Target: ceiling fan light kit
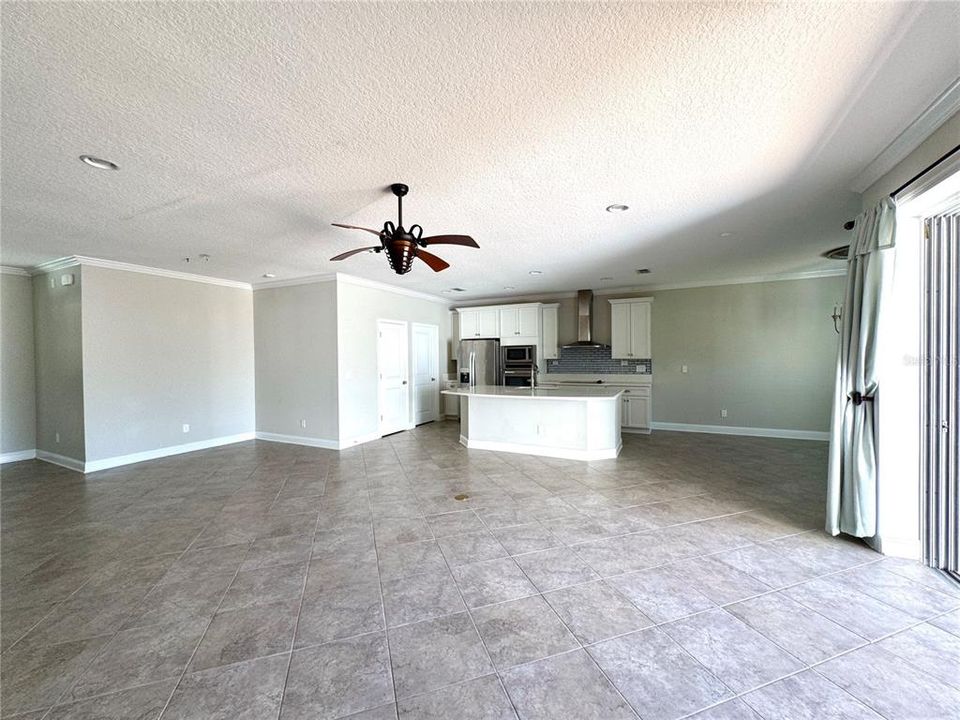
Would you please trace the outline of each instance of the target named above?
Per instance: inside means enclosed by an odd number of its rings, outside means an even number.
[[[399,275],[407,274],[412,268],[414,259],[419,258],[437,273],[449,267],[449,263],[424,249],[430,245],[448,244],[479,248],[478,244],[470,237],[465,235],[441,235],[422,238],[423,228],[415,223],[409,230],[404,229],[402,215],[402,198],[409,192],[409,187],[401,182],[390,185],[391,192],[398,198],[398,221],[396,225],[389,221],[385,222],[382,231],[377,231],[369,228],[333,223],[337,227],[359,230],[377,235],[381,242],[380,246],[368,246],[349,251],[333,257],[330,261],[340,261],[359,253],[371,251],[377,253],[386,251],[388,262],[392,270]]]

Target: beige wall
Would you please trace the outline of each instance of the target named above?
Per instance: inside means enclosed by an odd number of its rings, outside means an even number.
[[[379,426],[378,415],[377,320],[381,319],[433,324],[438,326],[440,343],[440,369],[447,367],[450,330],[450,314],[446,304],[404,295],[343,280],[338,280],[338,364],[340,371],[340,440],[346,442],[376,434]]]
[[[252,293],[248,290],[91,266],[83,267],[83,386],[87,462],[253,432],[254,428],[254,362]],[[182,431],[183,424],[191,425],[188,434]]]
[[[863,193],[863,208],[866,209],[874,206],[884,197],[921,172],[948,152],[960,144],[960,112],[954,115],[901,162]]]
[[[327,282],[263,289],[254,292],[254,305],[256,360],[256,431],[336,442],[339,436],[338,415],[337,342],[337,297],[336,282]],[[300,420],[306,420],[307,428],[300,428]]]
[[[34,327],[32,283],[29,276],[0,273],[0,372],[0,454],[36,449],[36,416],[34,350]]]
[[[81,290],[86,270],[76,266],[49,274],[34,276],[33,284],[37,430],[36,446],[38,450],[81,461],[85,460],[81,301]],[[63,287],[60,282],[61,275],[73,274],[74,284]]]

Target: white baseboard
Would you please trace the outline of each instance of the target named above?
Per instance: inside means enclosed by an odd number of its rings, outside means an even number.
[[[484,450],[522,454],[573,460],[589,461],[607,459],[615,459],[620,453],[623,445],[620,441],[615,449],[595,450],[588,450],[556,448],[486,441],[471,440],[461,435],[460,443],[469,449]]]
[[[733,435],[757,437],[825,441],[829,441],[829,433],[824,431],[815,431],[784,429],[727,426],[717,425],[707,425],[661,422],[652,422],[652,429],[657,430],[697,433]]]
[[[381,438],[380,434],[371,434],[343,440],[338,440],[264,432],[258,431],[255,435],[258,440],[291,444],[335,450],[340,450]]]
[[[0,464],[4,464],[12,462],[16,462],[35,459],[37,456],[37,449],[30,449],[28,450],[14,451],[0,454]]]
[[[76,459],[38,449],[36,452],[36,458],[43,461],[78,472],[84,473],[84,462]]]
[[[117,467],[161,458],[181,454],[252,440],[256,437],[253,431],[229,436],[225,436],[174,446],[169,446],[146,451],[85,462],[81,471],[87,473],[91,473]]]
[[[651,434],[651,428],[621,427],[621,433],[636,434]]]
[[[339,444],[337,440],[273,433],[256,431],[256,439],[260,440],[328,449],[334,450],[339,449]]]

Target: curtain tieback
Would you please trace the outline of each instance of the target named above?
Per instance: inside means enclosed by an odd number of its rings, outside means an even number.
[[[852,401],[855,406],[859,406],[864,402],[870,402],[874,401],[874,397],[864,395],[857,391],[848,394],[848,398]]]

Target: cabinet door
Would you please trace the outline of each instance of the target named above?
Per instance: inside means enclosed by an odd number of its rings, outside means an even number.
[[[476,311],[460,311],[459,316],[460,330],[459,334],[461,340],[466,339],[473,339],[479,336],[479,313]]]
[[[543,307],[542,326],[542,359],[557,359],[559,354],[558,345],[558,312],[556,307]]]
[[[633,303],[629,304],[630,312],[630,357],[638,359],[645,359],[651,357],[650,329],[651,307],[649,303]]]
[[[500,338],[499,325],[499,313],[497,309],[487,309],[479,311],[479,337],[486,338]]]
[[[649,398],[636,396],[627,396],[625,406],[625,418],[622,422],[622,426],[632,428],[645,429],[649,429]]]
[[[539,322],[540,308],[536,307],[524,307],[517,310],[518,320],[518,335],[526,337],[538,337],[540,333]]]
[[[505,338],[511,338],[520,335],[520,326],[518,308],[504,308],[499,310],[500,337]]]
[[[631,357],[631,343],[630,339],[631,323],[631,305],[626,303],[611,303],[611,356],[615,359],[626,359]]]
[[[629,425],[630,419],[630,410],[629,399],[627,395],[621,395],[621,427],[625,428],[631,426]]]

